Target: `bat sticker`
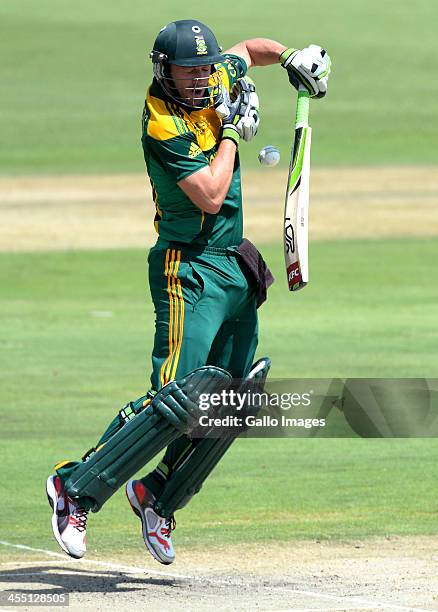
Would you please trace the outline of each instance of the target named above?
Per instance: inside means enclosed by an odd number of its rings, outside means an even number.
[[[284,236],[286,248],[286,253],[295,253],[295,239],[293,227],[291,220],[288,216],[285,220]]]

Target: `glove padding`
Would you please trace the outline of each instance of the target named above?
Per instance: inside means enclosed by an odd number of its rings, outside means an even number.
[[[311,97],[320,98],[326,96],[329,75],[331,71],[331,60],[324,48],[313,44],[301,50],[288,49],[283,52],[280,57],[281,65],[287,70],[290,83],[298,90],[301,84],[307,89]]]
[[[246,141],[250,141],[257,133],[260,121],[259,110],[259,99],[255,89],[255,83],[248,77],[242,77],[235,85],[230,94],[226,88],[223,89],[223,102],[216,108],[216,112],[222,120],[223,132],[223,138],[226,137],[233,139],[238,144],[241,137]]]

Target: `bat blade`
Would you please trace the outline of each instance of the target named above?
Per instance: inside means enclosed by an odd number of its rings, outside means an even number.
[[[308,218],[310,174],[310,159],[312,128],[307,124],[308,110],[308,97],[305,92],[299,92],[300,97],[298,101],[294,143],[292,151],[285,202],[284,219],[284,249],[288,286],[290,291],[296,291],[305,287],[309,281],[308,248]]]

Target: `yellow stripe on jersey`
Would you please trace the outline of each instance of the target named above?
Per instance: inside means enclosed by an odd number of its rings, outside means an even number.
[[[170,109],[174,116],[175,121],[179,121],[180,128],[183,134],[189,133],[190,130],[187,124],[187,120],[189,120],[189,115],[180,107],[174,103],[169,103],[168,105]]]
[[[188,133],[188,129],[181,117],[181,113],[178,111],[178,107],[176,105],[166,101],[166,107],[169,113],[172,117],[179,133],[181,135]]]

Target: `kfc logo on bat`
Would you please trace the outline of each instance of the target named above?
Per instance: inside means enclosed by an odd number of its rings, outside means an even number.
[[[290,286],[301,281],[302,280],[301,273],[298,262],[294,262],[288,269],[288,281]]]

